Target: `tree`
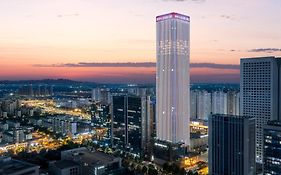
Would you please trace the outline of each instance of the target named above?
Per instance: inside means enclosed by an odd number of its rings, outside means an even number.
[[[172,173],[175,174],[179,174],[180,170],[180,167],[175,163],[174,162],[171,166],[172,170]]]
[[[158,175],[158,171],[155,169],[150,167],[148,170],[148,175]]]
[[[166,172],[170,172],[170,166],[166,161],[163,165],[163,170]]]
[[[137,165],[136,169],[138,173],[141,173],[142,172],[142,168],[141,165]]]
[[[130,165],[131,170],[134,170],[135,168],[135,164],[132,162]]]
[[[181,168],[179,174],[182,175],[186,175],[186,170],[183,168]]]
[[[143,174],[147,173],[148,170],[146,166],[143,166],[142,171],[142,173],[145,173]]]
[[[91,107],[91,111],[95,114],[97,111],[97,105],[96,104],[92,104]]]

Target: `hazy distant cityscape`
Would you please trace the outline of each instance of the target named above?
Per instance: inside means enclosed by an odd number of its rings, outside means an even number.
[[[61,150],[92,145],[100,151],[120,156],[121,152],[114,152],[117,150],[122,150],[126,144],[126,153],[136,159],[150,160],[152,155],[153,145],[152,141],[155,134],[155,118],[156,90],[154,85],[139,85],[135,84],[121,85],[98,85],[94,83],[69,82],[66,85],[66,80],[57,80],[50,83],[48,79],[44,81],[33,81],[32,84],[25,82],[13,82],[1,84],[1,92],[2,96],[1,101],[0,115],[2,120],[0,125],[1,131],[1,154],[7,155],[39,165],[43,171],[51,171],[50,167],[47,166],[45,161],[51,161],[55,160],[64,165],[65,162],[60,160],[57,150]],[[205,153],[208,146],[207,127],[208,116],[212,113],[220,113],[234,115],[239,113],[239,90],[238,85],[210,84],[195,84],[191,86],[191,149],[198,153],[191,157],[194,159],[192,165],[185,166],[196,170],[195,163],[201,161],[201,170],[206,167],[207,158],[204,154],[200,156],[200,152]],[[118,116],[124,117],[125,108],[129,116],[133,116],[128,127]],[[119,131],[114,131],[126,126],[122,132],[126,132],[131,139],[125,140],[122,133],[119,135]],[[131,127],[140,129],[136,131],[130,131]],[[53,154],[54,157],[44,158],[49,154]],[[146,119],[145,123],[139,121],[139,119]],[[123,104],[125,99],[128,104]],[[37,158],[32,157],[27,158],[32,155]],[[129,162],[135,162],[133,159]]]

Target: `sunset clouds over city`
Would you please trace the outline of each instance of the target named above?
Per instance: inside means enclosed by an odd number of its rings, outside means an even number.
[[[0,1],[0,20],[1,24],[0,31],[0,80],[10,80],[57,78],[65,78],[75,80],[108,83],[153,83],[155,79],[156,45],[156,31],[155,16],[174,11],[189,15],[191,19],[191,82],[221,82],[234,83],[239,81],[239,58],[272,55],[281,56],[281,32],[280,23],[281,15],[280,11],[281,1],[277,0],[239,0],[235,1],[211,0],[127,0],[120,1],[114,0],[99,1],[95,0],[24,0]]]

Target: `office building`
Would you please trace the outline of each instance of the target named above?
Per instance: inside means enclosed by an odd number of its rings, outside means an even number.
[[[255,118],[239,116],[226,115],[218,114],[214,114],[209,117],[208,125],[209,133],[208,132],[209,138],[209,162],[209,175],[221,175],[225,174],[232,175],[254,175],[256,167],[255,146]]]
[[[157,36],[156,39],[157,66],[156,83],[156,100],[157,105],[156,114],[156,121],[157,139],[175,143],[183,142],[187,147],[190,143],[190,133],[189,129],[190,115],[190,77],[189,73],[190,41],[190,17],[176,13],[168,13],[170,14],[161,15],[156,17]]]
[[[112,111],[112,143],[113,147],[132,153],[136,155],[141,156],[148,148],[150,142],[150,138],[152,130],[151,122],[152,118],[150,112],[150,96],[145,97],[141,97],[124,95],[120,95],[118,96],[113,96]]]
[[[273,57],[263,57],[261,58],[253,58],[241,59],[240,68],[240,96],[241,94],[240,103],[240,114],[244,116],[255,117],[257,124],[256,141],[257,149],[256,147],[257,162],[262,162],[263,158],[263,128],[266,123],[270,120],[278,120],[281,111],[279,107],[280,105],[280,89],[279,85],[280,79],[280,59]]]
[[[281,122],[279,121],[271,121],[266,125],[264,127],[264,142],[263,167],[263,171],[265,175],[277,175],[281,174]]]
[[[153,146],[153,156],[156,162],[175,161],[183,157],[181,156],[184,155],[185,155],[186,151],[185,147],[182,145],[185,143],[175,143],[159,140],[155,140]]]

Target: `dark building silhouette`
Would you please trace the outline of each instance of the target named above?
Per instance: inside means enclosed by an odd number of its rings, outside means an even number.
[[[239,116],[230,115],[214,114],[209,117],[209,162],[209,175],[254,175],[256,167],[255,163],[255,118]]]

